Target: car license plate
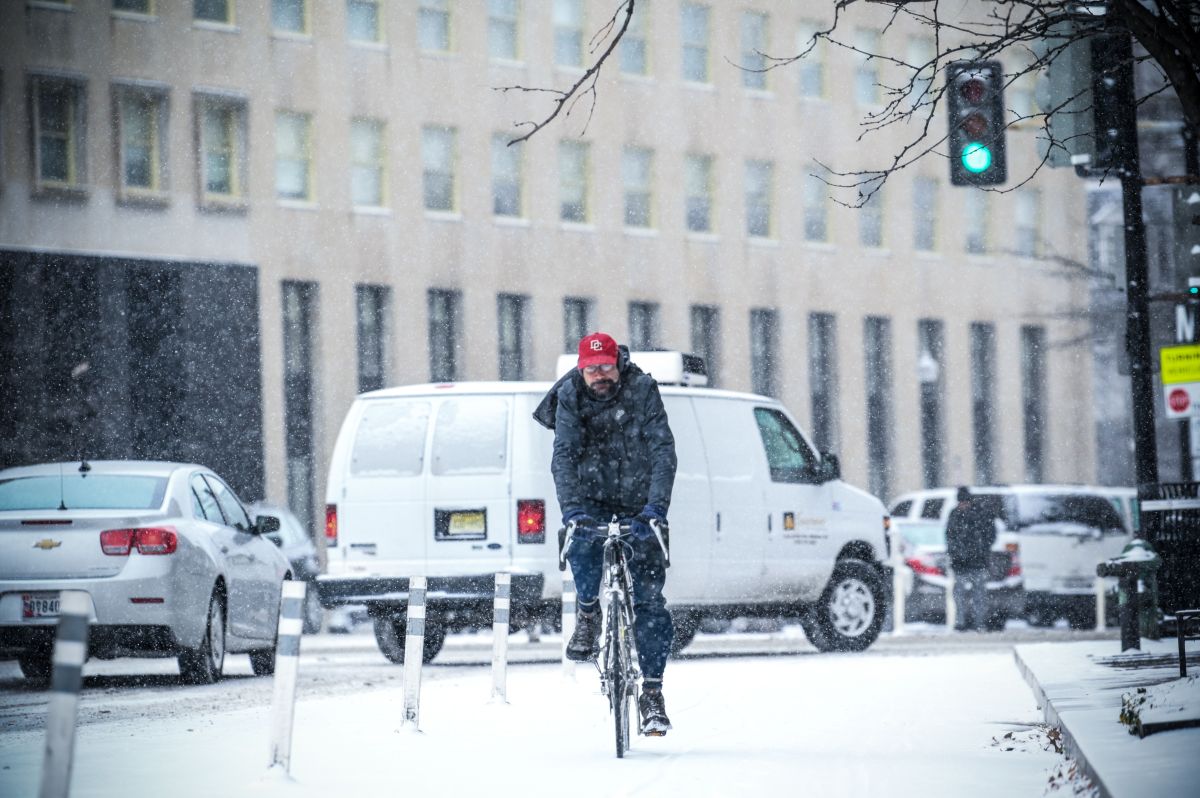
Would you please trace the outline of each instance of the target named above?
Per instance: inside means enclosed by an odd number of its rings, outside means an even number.
[[[1091,589],[1093,586],[1093,580],[1089,577],[1075,576],[1077,577],[1068,577],[1064,578],[1063,583],[1064,587],[1070,589]]]
[[[487,536],[487,528],[486,509],[454,510],[444,510],[438,509],[435,513],[435,540],[484,540]]]
[[[29,619],[56,617],[60,614],[60,595],[56,593],[30,593],[22,594],[22,618]]]

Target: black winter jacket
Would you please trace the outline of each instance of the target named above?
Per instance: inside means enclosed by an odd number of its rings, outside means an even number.
[[[948,519],[946,534],[948,555],[953,569],[962,570],[985,569],[988,565],[990,550],[996,538],[995,515],[986,508],[983,501],[976,496],[967,506],[959,505],[952,510]]]
[[[556,432],[551,467],[563,516],[576,512],[602,512],[630,516],[638,514],[647,503],[668,510],[677,466],[674,440],[656,381],[629,360],[627,347],[619,346],[618,368],[621,376],[615,395],[601,400],[591,394],[577,368],[570,371],[553,386],[533,414],[535,420]]]

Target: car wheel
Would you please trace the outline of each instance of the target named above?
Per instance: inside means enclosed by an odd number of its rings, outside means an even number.
[[[186,650],[178,655],[179,670],[183,681],[189,684],[213,684],[222,677],[226,641],[224,604],[219,594],[214,593],[210,599],[204,636],[198,648]]]
[[[699,627],[700,618],[697,613],[689,611],[682,611],[672,614],[674,632],[670,650],[671,655],[678,655],[693,641]]]
[[[374,619],[374,628],[376,640],[381,651],[388,660],[396,664],[403,664],[405,660],[406,623],[404,617],[388,616],[381,616]],[[432,623],[427,619],[423,641],[422,662],[427,663],[433,660],[444,644],[445,628],[440,624]]]
[[[886,605],[883,583],[876,569],[866,562],[855,559],[845,559],[838,562],[825,589],[812,614],[810,622],[814,628],[809,641],[821,651],[863,651],[876,640],[882,627]]]
[[[264,676],[271,675],[275,672],[276,648],[270,649],[262,649],[249,652],[249,657],[253,673],[257,676]]]
[[[18,663],[23,674],[27,679],[37,682],[49,682],[53,671],[52,651],[39,651],[23,653],[18,658]]]
[[[1026,621],[1031,627],[1044,628],[1052,627],[1057,619],[1057,615],[1047,608],[1036,608],[1026,612]]]
[[[303,613],[303,634],[314,634],[320,632],[324,618],[324,610],[321,605],[319,595],[316,590],[315,583],[309,582],[306,592]]]

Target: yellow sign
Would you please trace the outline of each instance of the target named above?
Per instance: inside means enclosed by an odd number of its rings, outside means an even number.
[[[1161,382],[1165,385],[1184,383],[1200,382],[1200,343],[1180,346],[1166,347],[1160,348]]]

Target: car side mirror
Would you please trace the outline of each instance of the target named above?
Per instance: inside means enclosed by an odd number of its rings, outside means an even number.
[[[278,545],[282,545],[282,537],[278,534],[281,528],[281,522],[279,518],[275,516],[265,515],[258,515],[255,521],[255,530],[258,534],[266,536]]]
[[[822,452],[820,471],[823,483],[840,479],[841,477],[840,462],[836,454],[829,452]]]

